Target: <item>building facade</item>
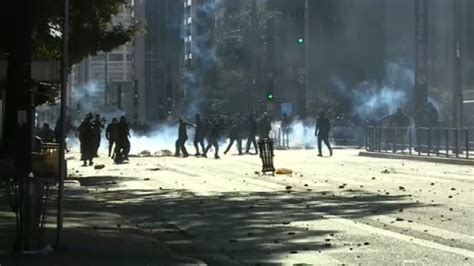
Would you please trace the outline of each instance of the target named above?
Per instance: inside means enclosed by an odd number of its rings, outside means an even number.
[[[70,83],[72,93],[71,106],[72,111],[81,114],[91,112],[125,114],[130,120],[134,120],[138,118],[138,105],[136,101],[138,94],[135,87],[134,68],[134,47],[133,43],[128,43],[117,48],[112,51],[99,53],[95,56],[91,56],[85,59],[79,64],[73,67]],[[121,12],[113,18],[113,24],[131,25],[133,22],[133,11],[132,0],[128,5],[124,6]]]

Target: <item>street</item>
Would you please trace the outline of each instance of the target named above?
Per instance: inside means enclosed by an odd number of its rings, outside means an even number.
[[[68,154],[69,177],[75,179],[111,212],[119,214],[131,225],[158,239],[182,256],[198,259],[210,264],[264,264],[268,263],[330,265],[352,264],[377,265],[474,265],[474,172],[472,167],[420,162],[359,157],[358,150],[336,150],[333,157],[318,158],[314,150],[275,151],[275,167],[291,169],[294,174],[270,176],[260,174],[261,162],[258,156],[247,156],[228,155],[219,160],[190,157],[185,159],[170,157],[133,157],[128,164],[116,165],[104,154],[95,161],[96,165],[103,164],[105,168],[82,167],[77,153]]]

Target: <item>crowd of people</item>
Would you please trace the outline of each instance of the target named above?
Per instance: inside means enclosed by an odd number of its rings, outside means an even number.
[[[130,149],[130,140],[129,142],[130,133],[129,126],[125,116],[121,116],[119,120],[117,118],[113,118],[110,124],[106,125],[106,120],[98,114],[94,116],[90,113],[85,116],[78,129],[78,136],[80,143],[81,160],[84,162],[83,166],[89,165],[89,166],[93,165],[93,158],[98,157],[98,152],[101,141],[102,130],[105,128],[105,136],[109,143],[108,148],[108,156],[113,159],[115,163],[122,163],[128,160]]]
[[[267,113],[264,113],[260,119],[256,119],[254,115],[250,114],[246,117],[240,114],[236,114],[227,118],[215,116],[203,117],[199,114],[196,114],[194,124],[187,122],[179,118],[178,134],[178,138],[176,142],[176,147],[175,156],[189,157],[189,154],[185,146],[188,139],[187,128],[190,127],[194,128],[194,138],[193,143],[196,151],[195,156],[199,156],[206,157],[212,147],[214,150],[214,158],[219,160],[219,142],[224,136],[228,137],[230,141],[223,154],[227,154],[235,143],[239,155],[249,154],[252,147],[256,150],[254,154],[258,154],[258,150],[256,138],[258,136],[261,138],[268,138],[271,130],[271,121]],[[244,140],[247,141],[244,148]]]

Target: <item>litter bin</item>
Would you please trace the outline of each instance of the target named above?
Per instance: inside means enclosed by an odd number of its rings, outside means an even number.
[[[41,147],[42,149],[40,153],[33,153],[33,171],[35,176],[53,178],[59,178],[59,144],[53,143],[43,143]]]
[[[262,160],[262,173],[265,173],[270,172],[274,175],[275,169],[273,163],[274,152],[273,145],[273,140],[268,138],[263,139],[259,140],[258,144],[260,153],[260,157]]]

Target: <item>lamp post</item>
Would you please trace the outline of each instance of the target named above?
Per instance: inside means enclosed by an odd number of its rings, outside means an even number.
[[[62,226],[63,226],[63,201],[64,181],[67,169],[66,170],[65,157],[65,137],[66,132],[65,128],[66,124],[66,112],[67,104],[66,100],[67,88],[68,64],[69,22],[69,0],[64,0],[64,10],[63,33],[63,47],[62,70],[61,96],[60,109],[60,130],[59,153],[59,167],[58,188],[57,211],[56,245],[57,247],[60,243]]]

